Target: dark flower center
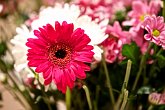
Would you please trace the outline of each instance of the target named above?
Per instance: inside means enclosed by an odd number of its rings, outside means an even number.
[[[72,52],[72,48],[69,46],[65,44],[61,43],[56,43],[58,44],[51,45],[48,49],[48,57],[49,61],[50,61],[55,65],[60,67],[61,68],[65,67],[70,61],[71,60]]]
[[[55,56],[58,58],[62,58],[61,59],[65,58],[65,57],[67,54],[65,50],[61,49],[60,49],[55,52]]]

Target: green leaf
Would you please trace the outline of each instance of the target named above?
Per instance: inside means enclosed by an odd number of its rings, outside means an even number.
[[[135,42],[130,43],[132,44],[127,44],[123,45],[122,51],[122,55],[128,58],[129,60],[130,58],[132,62],[136,64],[137,64],[137,63],[140,53],[139,47],[137,46]]]
[[[165,66],[165,56],[161,55],[159,55],[157,56],[158,62],[158,64],[160,68],[164,68]]]
[[[7,70],[6,65],[4,61],[0,59],[0,69],[3,73],[7,73]]]

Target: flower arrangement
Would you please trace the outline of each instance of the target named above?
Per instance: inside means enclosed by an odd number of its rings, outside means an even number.
[[[165,11],[165,1],[157,0],[76,0],[57,1],[53,0],[20,1],[16,0],[13,2],[5,0],[0,3],[0,27],[1,31],[0,56],[0,81],[22,105],[26,110],[38,110],[42,109],[47,110],[89,110],[161,110],[165,109],[165,61]],[[30,4],[31,10],[25,5]],[[17,30],[13,33],[13,27]],[[9,22],[14,23],[11,27]]]

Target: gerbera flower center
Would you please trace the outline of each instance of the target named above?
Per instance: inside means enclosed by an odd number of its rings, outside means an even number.
[[[63,67],[64,67],[70,62],[71,58],[72,51],[71,47],[65,44],[61,43],[56,43],[58,44],[53,45],[48,48],[48,57],[49,59],[53,64],[58,66],[62,68]]]
[[[155,29],[154,29],[152,33],[153,36],[158,37],[160,34],[159,30]]]
[[[66,54],[67,54],[65,50],[61,49],[59,49],[59,51],[58,49],[56,53],[55,51],[55,55],[57,58],[61,58],[61,59],[65,58]]]

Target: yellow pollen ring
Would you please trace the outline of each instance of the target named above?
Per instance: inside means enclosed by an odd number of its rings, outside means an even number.
[[[156,29],[154,29],[152,33],[153,36],[158,37],[160,35],[160,31]]]
[[[145,15],[141,15],[140,17],[140,21],[144,21],[145,17]]]

